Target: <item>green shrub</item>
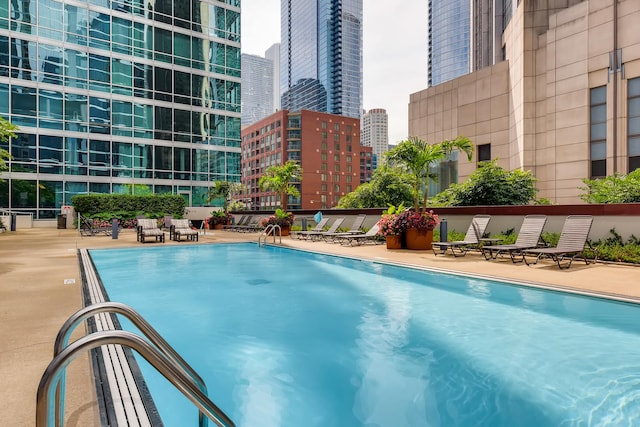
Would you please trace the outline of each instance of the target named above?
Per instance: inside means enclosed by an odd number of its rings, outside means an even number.
[[[581,198],[588,203],[625,203],[640,202],[640,169],[637,169],[627,175],[617,174],[603,178],[594,180],[584,179],[583,182],[588,186],[580,188],[587,191],[581,195]]]
[[[121,221],[133,218],[139,215],[144,215],[151,218],[159,218],[165,215],[171,215],[177,218],[181,218],[184,214],[186,206],[184,198],[179,195],[164,194],[160,195],[139,195],[117,194],[85,194],[72,196],[72,204],[76,212],[86,217],[107,220],[118,217]]]
[[[509,171],[497,165],[496,160],[489,162],[481,162],[478,168],[469,177],[465,182],[458,184],[452,184],[449,188],[438,194],[431,201],[431,206],[468,206],[491,205],[524,205],[534,202],[536,193],[535,185],[536,179],[530,171],[517,170]],[[546,203],[542,199],[540,203]]]

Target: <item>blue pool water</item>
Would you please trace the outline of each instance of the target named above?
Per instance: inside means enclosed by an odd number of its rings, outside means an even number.
[[[241,427],[354,426],[446,426],[640,426],[640,308],[634,305],[524,287],[483,280],[308,253],[281,248],[258,248],[253,244],[179,246],[90,251],[111,300],[126,303],[138,310],[206,380],[211,398]],[[196,425],[197,409],[142,360],[140,365],[166,426]]]

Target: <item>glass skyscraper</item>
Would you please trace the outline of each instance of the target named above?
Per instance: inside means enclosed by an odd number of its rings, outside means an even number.
[[[281,108],[293,111],[306,109],[359,118],[362,110],[362,0],[281,0],[281,55],[280,88],[282,95]]]
[[[470,48],[470,0],[429,0],[428,7],[428,86],[434,86],[461,76],[470,72],[471,53]]]
[[[428,0],[428,61],[427,82],[428,86],[435,86],[504,60],[504,53],[502,49],[502,34],[511,17],[512,11],[521,0]]]
[[[1,145],[13,155],[0,187],[0,207],[35,213],[35,218],[53,218],[75,193],[127,193],[140,189],[161,193],[183,194],[190,206],[202,205],[204,195],[212,180],[240,180],[240,0],[157,0],[153,2],[138,0],[101,0],[79,1],[31,0],[16,1],[0,0],[0,114],[19,127],[19,136]]]

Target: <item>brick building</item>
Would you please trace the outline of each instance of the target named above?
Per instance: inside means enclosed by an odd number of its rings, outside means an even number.
[[[268,166],[282,164],[289,160],[299,161],[303,170],[303,179],[299,185],[300,199],[290,197],[288,204],[289,209],[328,209],[336,206],[340,198],[352,191],[360,184],[371,180],[372,168],[372,148],[360,146],[360,119],[307,110],[293,112],[281,110],[243,129],[241,135],[241,148],[242,156],[241,165],[242,183],[246,185],[252,209],[272,210],[280,205],[279,196],[272,192],[262,192],[257,185]]]

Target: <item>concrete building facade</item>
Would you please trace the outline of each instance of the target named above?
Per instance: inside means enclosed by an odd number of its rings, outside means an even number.
[[[272,210],[280,206],[279,194],[261,191],[258,184],[260,178],[269,166],[283,164],[290,160],[299,162],[303,170],[303,175],[298,187],[300,194],[299,198],[289,197],[288,204],[289,209],[327,209],[336,206],[340,198],[355,189],[358,185],[371,179],[372,171],[372,148],[360,146],[360,119],[307,110],[293,112],[281,110],[266,118],[243,129],[242,134],[242,182],[247,188],[246,198],[250,200],[252,209]]]
[[[274,65],[272,60],[255,55],[246,54],[242,53],[241,58],[242,69],[241,110],[242,114],[241,119],[241,125],[247,125],[253,123],[275,112],[273,101]]]
[[[550,0],[544,2],[523,0],[517,6],[501,38],[506,60],[437,86],[410,95],[409,110],[409,133],[435,143],[461,135],[471,138],[477,148],[473,161],[458,160],[459,181],[463,181],[477,166],[478,161],[495,160],[505,168],[531,170],[537,178],[538,196],[562,204],[579,203],[583,179],[628,172],[640,167],[640,35],[636,28],[640,18],[640,2],[632,0]]]
[[[76,193],[129,193],[138,189],[183,195],[189,205],[202,205],[208,188],[214,180],[240,180],[240,0],[217,1],[209,0],[143,2],[92,0],[70,2],[48,1],[4,2],[0,10],[0,115],[19,127],[19,136],[1,144],[12,156],[0,186],[0,207],[32,213],[36,219],[54,218]]]
[[[280,43],[274,43],[265,53],[265,58],[272,61],[273,67],[273,80],[272,84],[273,94],[273,113],[281,108],[280,78]]]
[[[374,170],[382,160],[382,155],[387,151],[389,146],[388,129],[388,116],[386,110],[381,108],[376,108],[363,112],[361,140],[363,146],[372,148],[373,154]]]

